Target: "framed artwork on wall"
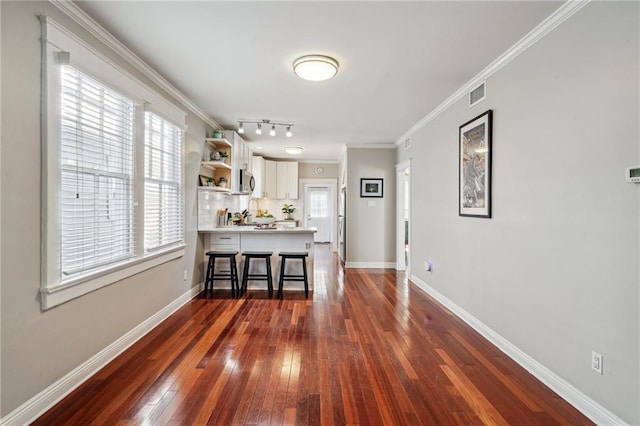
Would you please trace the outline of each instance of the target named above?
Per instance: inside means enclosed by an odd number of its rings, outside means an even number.
[[[360,195],[361,197],[378,198],[383,198],[383,178],[360,178],[361,186]]]
[[[459,216],[466,216],[486,218],[491,218],[491,194],[492,140],[492,110],[488,110],[459,127]]]

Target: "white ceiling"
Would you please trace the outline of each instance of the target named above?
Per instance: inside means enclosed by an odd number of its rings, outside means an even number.
[[[276,137],[269,136],[267,128],[260,137],[251,130],[243,136],[253,146],[263,146],[263,155],[278,158],[297,158],[302,160],[337,161],[344,145],[392,144],[438,105],[558,8],[562,2],[408,2],[400,1],[354,2],[340,1],[318,2],[253,2],[79,1],[78,5],[226,129],[235,129],[239,118],[294,122],[294,137],[287,139],[281,130]],[[314,53],[330,55],[341,64],[337,76],[326,82],[307,82],[296,77],[291,70],[292,61],[301,55]],[[304,154],[295,157],[282,152],[285,145],[304,146]]]

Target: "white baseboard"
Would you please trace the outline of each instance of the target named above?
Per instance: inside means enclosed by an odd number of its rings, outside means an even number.
[[[396,269],[396,262],[360,262],[346,261],[345,264],[345,268],[353,268],[374,269]]]
[[[425,292],[442,304],[512,359],[591,420],[600,425],[626,425],[627,423],[589,397],[565,380],[521,350],[475,317],[420,279],[412,274],[410,280]]]
[[[193,287],[168,305],[147,319],[89,359],[39,393],[30,399],[0,420],[0,426],[13,426],[30,424],[50,408],[74,390],[120,354],[140,339],[181,307],[202,291],[202,284]]]

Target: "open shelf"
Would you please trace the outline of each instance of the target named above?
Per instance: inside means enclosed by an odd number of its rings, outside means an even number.
[[[222,161],[204,161],[200,164],[205,167],[213,170],[220,169],[224,169],[231,170],[231,166],[228,164]]]
[[[223,138],[205,138],[205,142],[212,146],[216,148],[228,147],[232,147],[232,144],[227,139]]]

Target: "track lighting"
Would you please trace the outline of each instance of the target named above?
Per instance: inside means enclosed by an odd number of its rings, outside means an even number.
[[[238,121],[238,126],[237,130],[239,134],[245,134],[244,123],[252,124],[256,124],[256,128],[255,132],[258,136],[262,134],[262,125],[264,124],[271,127],[269,133],[270,136],[276,136],[276,126],[282,126],[286,128],[286,137],[291,138],[293,135],[291,128],[295,125],[293,123],[277,122],[273,122],[269,119],[253,120],[247,120],[243,119]]]

